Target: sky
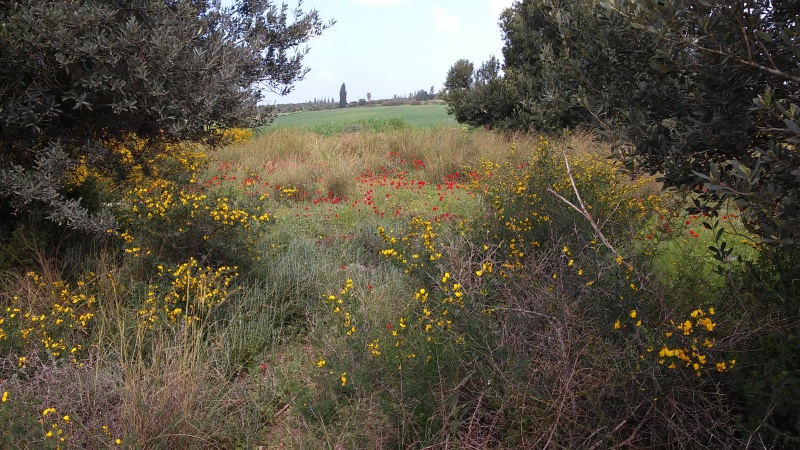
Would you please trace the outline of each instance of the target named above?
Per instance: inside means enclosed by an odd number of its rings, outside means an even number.
[[[370,92],[373,100],[404,96],[422,89],[429,91],[432,85],[437,93],[442,88],[449,68],[459,59],[469,59],[477,67],[493,54],[502,61],[502,38],[498,22],[502,10],[512,4],[514,0],[304,0],[301,7],[304,11],[316,9],[323,21],[336,20],[336,24],[324,32],[322,36],[311,39],[307,44],[309,52],[304,59],[304,65],[311,69],[303,81],[295,83],[293,91],[284,98],[266,91],[264,102],[268,104],[295,103],[310,101],[316,98],[332,98],[338,102],[341,85],[345,82],[348,102],[365,99]],[[296,6],[296,0],[289,0],[290,8]]]

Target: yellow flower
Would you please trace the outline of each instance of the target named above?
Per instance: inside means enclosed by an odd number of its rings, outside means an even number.
[[[2,397],[2,403],[3,403],[7,402],[9,395],[8,391],[4,391]]]
[[[121,439],[117,438],[115,441],[115,442],[117,445],[121,445],[122,441]]]
[[[631,310],[629,314],[630,317],[634,319],[637,317],[637,311],[635,310]]]
[[[716,326],[716,323],[707,318],[703,318],[699,320],[698,319],[697,325],[699,326],[703,326],[709,331],[713,331],[715,326]]]
[[[346,386],[347,380],[347,376],[346,378],[347,373],[345,372],[343,372],[341,376],[341,384],[343,387]]]
[[[621,328],[621,324],[619,320],[617,320],[614,325],[614,329],[617,330]]]

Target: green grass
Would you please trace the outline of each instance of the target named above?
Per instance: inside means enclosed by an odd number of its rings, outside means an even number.
[[[400,119],[406,122],[411,127],[426,127],[446,125],[455,125],[456,121],[446,113],[446,105],[430,104],[432,105],[408,105],[392,106],[358,107],[320,111],[308,111],[277,117],[269,128],[287,126],[307,127],[312,128],[320,125],[357,123],[370,120],[385,121],[392,119]]]

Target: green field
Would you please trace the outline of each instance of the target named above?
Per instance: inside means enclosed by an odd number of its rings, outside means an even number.
[[[342,123],[350,123],[371,120],[379,120],[400,119],[414,127],[426,127],[442,125],[456,125],[455,119],[446,113],[446,106],[442,104],[433,104],[431,105],[408,105],[390,106],[358,107],[320,111],[307,111],[280,116],[276,118],[271,127],[288,126],[311,127],[329,124]]]

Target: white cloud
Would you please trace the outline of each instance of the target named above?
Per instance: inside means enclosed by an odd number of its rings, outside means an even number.
[[[492,16],[496,19],[498,19],[500,15],[505,8],[511,7],[515,0],[489,0],[489,9],[491,10]]]
[[[441,7],[436,7],[431,10],[432,16],[433,14],[434,25],[437,30],[443,32],[451,32],[457,30],[460,24],[460,19],[458,16],[451,14]]]
[[[367,5],[374,6],[372,5],[383,6],[390,6],[398,4],[403,3],[404,0],[351,0],[351,2],[355,4]]]

